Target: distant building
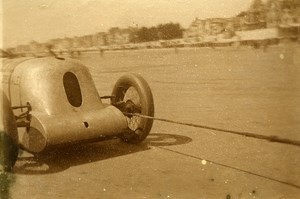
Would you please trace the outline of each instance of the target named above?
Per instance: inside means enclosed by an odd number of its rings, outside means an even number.
[[[289,38],[299,38],[300,36],[300,23],[298,20],[299,18],[294,16],[289,9],[284,9],[282,14],[280,18],[280,21],[278,27],[279,31],[279,35],[282,37]]]
[[[108,45],[122,45],[130,43],[130,38],[131,30],[129,28],[123,29],[116,27],[109,29],[109,31],[107,37],[107,41]]]
[[[280,21],[280,17],[277,7],[276,9],[276,5],[273,3],[270,8],[268,12],[266,14],[266,24],[267,28],[272,28],[277,27]]]
[[[186,29],[183,33],[183,38],[187,40],[193,39],[197,41],[202,40],[203,36],[204,36],[206,31],[205,30],[205,20],[200,19],[196,18],[191,24],[188,29]]]
[[[292,15],[290,10],[288,9],[284,9],[280,19],[280,24],[284,25],[293,24],[295,21],[295,17]]]
[[[227,19],[221,18],[210,18],[212,19],[207,19],[206,22],[206,27],[208,27],[208,29],[206,29],[206,33],[209,33],[206,35],[212,35],[214,36],[220,34],[225,31],[225,28],[229,22],[228,23]]]
[[[80,37],[76,36],[72,38],[72,48],[77,48],[81,47],[81,44]]]
[[[227,38],[231,38],[234,34],[235,31],[240,29],[240,19],[236,17],[232,18],[216,18],[200,19],[196,18],[191,24],[188,29],[185,30],[183,36],[185,40],[199,41],[203,41],[207,38],[212,36],[216,36],[222,34]]]
[[[72,48],[89,48],[101,45],[99,43],[103,44],[102,40],[101,43],[99,38],[98,33],[96,34],[86,35],[78,37],[79,36],[72,38]]]
[[[291,1],[277,0],[273,0],[269,5],[268,11],[266,13],[266,19],[267,27],[270,28],[277,27],[281,26],[281,27],[285,26],[289,26],[292,24],[297,25],[295,24],[300,23],[300,1]]]
[[[93,45],[97,47],[106,46],[107,44],[107,33],[103,32],[99,32],[95,34],[94,34],[92,39]]]
[[[58,49],[60,50],[69,48],[71,44],[71,39],[67,38],[56,38],[58,39],[53,39],[49,41],[49,43],[54,49]]]
[[[40,43],[35,41],[31,41],[28,45],[28,50],[32,52],[42,52],[46,51],[47,48],[45,43]]]
[[[30,51],[30,46],[28,45],[19,45],[15,47],[15,51],[18,53],[22,53]]]
[[[267,27],[266,22],[264,18],[261,10],[250,9],[249,11],[245,12],[245,15],[240,19],[242,20],[241,27],[242,30],[249,30],[262,29]]]

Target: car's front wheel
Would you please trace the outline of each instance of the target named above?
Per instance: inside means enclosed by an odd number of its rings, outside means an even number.
[[[153,117],[154,115],[154,103],[152,93],[150,88],[148,84],[142,76],[135,74],[128,74],[119,78],[114,87],[112,94],[112,104],[121,110],[127,118],[128,126],[128,130],[119,136],[124,142],[131,143],[138,143],[143,141],[148,135],[152,127],[153,119],[138,116],[139,114],[141,115]]]

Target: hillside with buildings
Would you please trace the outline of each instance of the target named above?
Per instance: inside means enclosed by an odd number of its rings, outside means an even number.
[[[229,39],[239,35],[241,39],[251,39],[260,39],[288,37],[292,38],[299,36],[300,20],[300,1],[294,0],[268,0],[265,4],[260,0],[254,0],[250,8],[236,16],[231,18],[218,18],[200,19],[196,18],[191,24],[189,28],[184,33],[184,39],[187,41],[194,42],[205,41],[208,39]]]

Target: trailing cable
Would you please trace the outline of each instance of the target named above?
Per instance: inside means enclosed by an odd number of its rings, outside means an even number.
[[[269,136],[258,134],[248,132],[244,132],[231,130],[213,127],[208,126],[204,125],[189,123],[172,120],[168,119],[155,117],[144,115],[137,113],[128,113],[124,112],[123,111],[124,115],[131,116],[135,116],[143,118],[155,120],[164,122],[182,125],[188,126],[205,129],[217,131],[226,133],[238,135],[248,137],[265,140],[272,142],[280,143],[285,144],[297,146],[299,147],[300,145],[300,141],[287,139],[286,138],[282,138],[275,136]]]

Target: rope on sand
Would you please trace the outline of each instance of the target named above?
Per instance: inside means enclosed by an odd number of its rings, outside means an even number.
[[[213,127],[208,126],[204,125],[189,123],[183,122],[167,119],[155,117],[148,116],[137,113],[126,113],[125,111],[124,115],[131,116],[135,116],[143,118],[155,120],[164,122],[182,125],[188,126],[205,129],[217,131],[226,133],[238,135],[248,137],[265,140],[272,142],[280,143],[285,144],[297,146],[299,147],[300,145],[300,141],[293,140],[282,138],[275,136],[269,136],[258,134],[248,132],[244,132],[231,130]]]

